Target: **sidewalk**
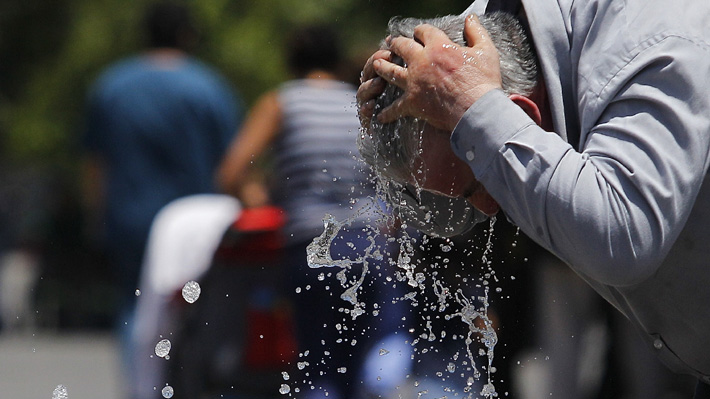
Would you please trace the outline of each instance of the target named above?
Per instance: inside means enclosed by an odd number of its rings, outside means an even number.
[[[122,389],[119,377],[119,358],[115,340],[107,334],[66,333],[55,335],[44,333],[6,336],[0,334],[0,397],[11,399],[52,399],[53,391],[60,385],[65,385],[69,399],[122,399]]]

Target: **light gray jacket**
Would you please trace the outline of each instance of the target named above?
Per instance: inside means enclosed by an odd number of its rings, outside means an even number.
[[[549,96],[555,133],[546,133],[500,91],[489,92],[469,109],[452,134],[452,147],[500,204],[507,217],[538,243],[560,257],[604,297],[628,317],[659,356],[674,371],[688,373],[710,382],[710,184],[707,177],[710,143],[710,2],[689,0],[667,1],[651,0],[522,0],[540,61]],[[483,12],[488,0],[477,0],[466,12]]]

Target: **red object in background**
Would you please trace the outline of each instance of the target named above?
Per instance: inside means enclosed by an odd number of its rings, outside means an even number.
[[[244,359],[245,364],[250,370],[282,368],[284,365],[296,359],[297,345],[294,334],[291,316],[287,309],[278,306],[270,309],[257,309],[251,308],[247,310],[247,324],[246,351]]]
[[[233,227],[238,230],[246,232],[253,231],[263,231],[279,229],[285,224],[285,216],[283,210],[277,207],[271,206],[263,206],[265,207],[251,208],[247,208],[242,211],[239,218],[233,223]]]
[[[296,358],[297,346],[294,331],[294,325],[289,306],[273,292],[274,287],[261,287],[253,286],[251,297],[246,311],[245,320],[247,328],[244,361],[246,367],[253,371],[279,369]],[[244,209],[237,220],[231,226],[219,248],[216,256],[223,260],[232,260],[231,264],[241,267],[259,267],[267,271],[270,266],[282,266],[284,241],[281,230],[285,223],[285,215],[281,208],[270,206]]]
[[[259,265],[266,263],[280,261],[281,251],[285,245],[281,230],[285,223],[285,216],[282,209],[272,206],[265,206],[256,208],[247,208],[242,211],[238,219],[231,225],[217,251],[216,258],[222,260],[236,259],[239,264],[246,265],[250,264]]]

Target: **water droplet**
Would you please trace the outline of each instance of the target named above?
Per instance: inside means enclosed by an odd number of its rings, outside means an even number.
[[[139,296],[141,295],[141,291],[138,289],[136,289],[135,292],[135,296]]]
[[[289,381],[290,377],[288,373],[284,371],[283,373],[282,371],[282,374],[283,380],[287,381],[288,379]]]
[[[489,382],[490,383],[485,384],[481,392],[481,395],[485,397],[497,397],[498,395],[493,384]]]
[[[167,357],[171,349],[171,342],[167,339],[163,339],[156,344],[155,349],[155,354],[160,357],[163,358],[163,357]]]
[[[381,356],[382,356],[386,355],[390,353],[391,352],[385,349],[380,349],[379,354]]]
[[[343,374],[347,372],[347,368],[345,367],[341,367],[337,369],[338,373],[342,373]]]
[[[162,396],[165,398],[172,398],[174,394],[174,389],[170,385],[166,385],[161,391]]]
[[[200,285],[194,281],[188,281],[184,286],[182,290],[182,295],[185,300],[189,303],[193,303],[199,298],[201,291]]]
[[[66,386],[59,384],[54,390],[52,395],[52,399],[68,399],[68,392]]]
[[[282,395],[285,395],[289,393],[290,391],[290,386],[287,384],[281,384],[279,391]]]

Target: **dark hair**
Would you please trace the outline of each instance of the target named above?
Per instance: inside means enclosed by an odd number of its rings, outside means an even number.
[[[342,55],[336,32],[333,28],[325,25],[312,25],[300,28],[293,32],[287,42],[287,63],[292,73],[299,77],[303,77],[311,71],[317,69],[321,69],[330,72],[336,72],[341,62]]]
[[[144,26],[147,37],[147,45],[153,48],[160,48],[164,47],[185,50],[189,50],[197,34],[197,32],[188,8],[184,5],[174,2],[165,1],[152,4],[146,11],[144,19]]]

